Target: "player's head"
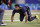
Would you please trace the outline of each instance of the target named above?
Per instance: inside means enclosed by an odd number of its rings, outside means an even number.
[[[0,6],[3,2],[3,0],[0,0]]]
[[[20,8],[19,4],[16,4],[15,7],[16,10],[19,10]]]

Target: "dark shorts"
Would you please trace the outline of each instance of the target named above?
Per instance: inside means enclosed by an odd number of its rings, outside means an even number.
[[[25,16],[26,15],[20,15],[20,21],[24,21],[23,20]],[[28,16],[28,21],[30,21],[31,16]]]
[[[25,16],[20,14],[20,21],[23,21],[24,17]]]

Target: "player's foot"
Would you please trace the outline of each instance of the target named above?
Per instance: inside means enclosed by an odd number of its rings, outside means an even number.
[[[6,24],[1,24],[1,26],[6,26]]]
[[[37,14],[36,17],[38,23],[39,18]]]
[[[2,26],[6,26],[6,24],[2,23],[0,25]]]

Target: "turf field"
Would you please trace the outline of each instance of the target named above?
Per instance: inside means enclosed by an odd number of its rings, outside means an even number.
[[[11,18],[11,16],[12,10],[7,11],[9,10],[7,10],[4,14],[3,22],[7,24],[6,26],[0,26],[1,27],[40,27],[40,11],[34,12],[35,11],[31,11],[32,15],[32,16],[37,15],[39,16],[39,23],[38,25],[36,19],[31,22],[28,21],[27,24],[24,24],[24,21],[22,22],[19,21],[19,17],[20,17],[19,13],[16,13],[14,17],[14,21],[12,25],[10,20]]]

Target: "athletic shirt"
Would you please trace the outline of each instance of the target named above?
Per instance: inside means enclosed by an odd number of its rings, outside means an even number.
[[[20,13],[18,14],[25,15],[23,14],[27,11],[21,8],[20,10],[15,10],[14,8],[13,13],[15,14],[16,13]]]
[[[4,9],[8,9],[7,4],[6,6],[3,2],[0,6],[0,8],[4,10]]]
[[[27,6],[23,6],[22,9],[23,7],[26,11],[29,17],[30,15],[31,17],[31,12],[29,7]]]
[[[26,9],[28,16],[31,16],[31,12],[29,7],[26,7]]]

